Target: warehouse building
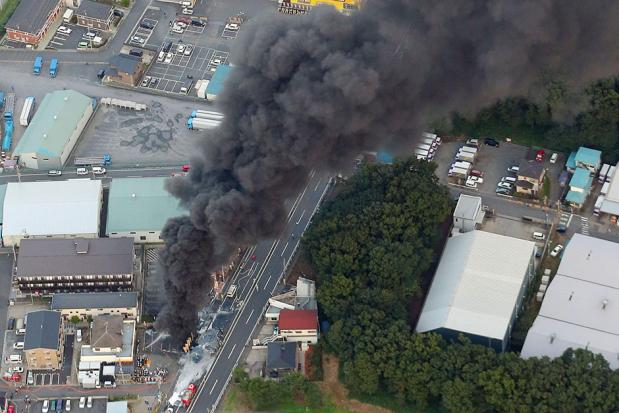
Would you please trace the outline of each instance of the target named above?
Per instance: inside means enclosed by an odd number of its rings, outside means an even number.
[[[77,25],[85,27],[108,31],[110,30],[111,23],[113,19],[113,8],[108,4],[87,0],[82,0],[81,3],[75,12],[75,15],[77,19]]]
[[[187,211],[179,206],[179,200],[164,189],[165,177],[152,177],[150,178],[118,178],[111,181],[109,194],[106,233],[108,237],[133,237],[136,243],[161,243],[160,234],[162,229],[169,218],[183,215],[187,215]]]
[[[133,284],[134,256],[133,240],[129,238],[119,238],[115,239],[101,238],[90,239],[82,238],[75,239],[28,239],[22,240],[18,256],[15,280],[21,293],[43,295],[58,292],[124,291],[131,291]]]
[[[51,309],[60,312],[65,319],[69,319],[74,316],[78,316],[82,319],[104,315],[119,315],[125,318],[132,319],[136,319],[138,315],[138,292],[110,292],[68,293],[57,293],[52,296]]]
[[[602,213],[611,214],[609,215],[619,216],[619,173],[615,173],[611,179],[608,191],[603,201],[600,209]],[[619,167],[619,163],[618,163],[616,167]]]
[[[528,333],[521,352],[523,358],[547,356],[551,358],[559,357],[569,348],[575,349],[582,348],[602,355],[613,369],[619,368],[619,323],[619,269],[616,264],[619,253],[619,244],[612,242],[576,233],[565,248],[560,265],[546,292],[540,311]]]
[[[474,343],[484,345],[499,351],[505,351],[509,342],[512,328],[518,314],[529,283],[533,278],[535,269],[534,260],[535,242],[475,230],[451,237],[447,242],[416,327],[417,332],[437,332],[449,339],[455,339],[461,333],[468,337]]]
[[[13,14],[5,26],[8,40],[37,46],[49,31],[63,9],[66,0],[21,0]]]
[[[215,101],[217,97],[223,90],[226,81],[230,75],[232,71],[232,67],[229,65],[224,65],[222,64],[217,66],[217,68],[212,78],[207,87],[206,92],[206,99],[210,101]]]
[[[64,181],[47,181],[12,183],[7,184],[3,210],[3,226],[2,239],[5,247],[19,246],[20,241],[25,238],[35,239],[42,238],[94,238],[98,236],[103,191],[102,184],[100,180],[80,179],[72,179]]]
[[[45,170],[58,169],[64,165],[92,114],[94,110],[93,100],[86,96],[73,90],[59,90],[46,95],[26,130],[14,150],[13,154],[19,157],[19,162],[22,167]]]

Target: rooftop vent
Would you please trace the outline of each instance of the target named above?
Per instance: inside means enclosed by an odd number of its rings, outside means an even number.
[[[88,249],[89,243],[87,239],[81,238],[80,239],[76,239],[74,243],[76,248],[76,253],[79,254],[86,254],[88,253]]]
[[[607,299],[603,299],[605,300],[602,300],[602,309],[605,310],[608,304],[609,303]]]
[[[556,333],[552,333],[550,336],[550,343],[552,344],[556,338]]]
[[[68,97],[66,95],[64,98],[64,101],[68,101]]]
[[[135,198],[136,196],[135,192],[134,194],[133,192],[131,195],[132,198]]]

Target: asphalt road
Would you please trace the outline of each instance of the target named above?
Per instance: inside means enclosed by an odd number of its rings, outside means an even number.
[[[262,241],[246,255],[244,265],[249,268],[248,273],[240,275],[238,282],[238,295],[241,305],[216,358],[208,373],[200,384],[196,395],[188,411],[198,413],[212,412],[219,402],[234,368],[237,364],[246,346],[250,343],[255,328],[259,323],[269,299],[277,289],[280,280],[298,245],[300,237],[308,226],[321,201],[331,185],[330,175],[312,172],[305,188],[292,205],[285,229],[277,239]],[[251,259],[254,254],[255,260]]]

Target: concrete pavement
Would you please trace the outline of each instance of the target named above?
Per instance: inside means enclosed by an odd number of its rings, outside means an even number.
[[[242,303],[212,366],[200,384],[193,402],[188,411],[197,413],[212,412],[219,402],[231,376],[232,371],[237,364],[246,346],[250,343],[255,327],[259,324],[268,303],[268,299],[273,295],[297,248],[302,234],[308,226],[320,203],[331,186],[331,178],[326,174],[312,172],[306,186],[300,196],[293,203],[285,229],[277,239],[261,241],[249,256],[255,255],[255,261],[247,260],[244,264],[250,266],[249,272],[238,278],[239,297]]]

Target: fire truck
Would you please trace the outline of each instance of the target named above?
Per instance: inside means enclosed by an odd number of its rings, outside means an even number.
[[[197,390],[197,386],[192,383],[188,385],[188,386],[181,394],[181,401],[182,405],[188,408],[190,405]]]

